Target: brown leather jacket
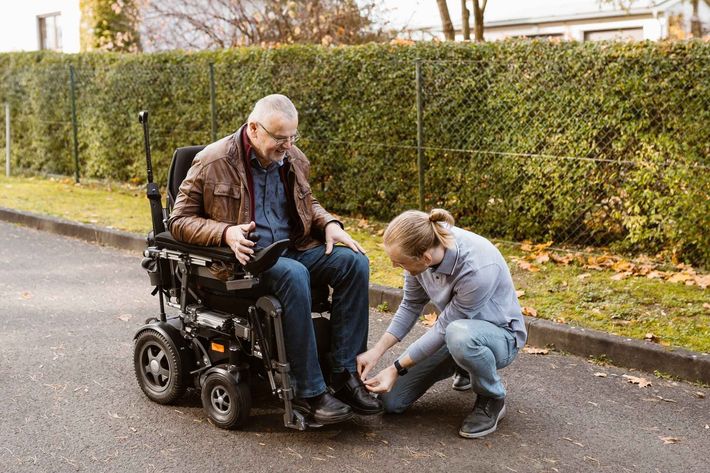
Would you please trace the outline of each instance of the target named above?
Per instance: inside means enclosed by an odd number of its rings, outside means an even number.
[[[181,186],[168,223],[172,235],[178,240],[194,245],[217,246],[223,244],[224,231],[231,225],[248,223],[254,219],[253,184],[248,158],[251,146],[246,136],[245,124],[235,133],[209,145],[196,156]],[[283,180],[287,186],[288,203],[292,224],[290,238],[294,248],[304,250],[323,244],[325,226],[336,219],[324,209],[314,197],[308,182],[310,163],[302,152],[294,146],[287,154],[281,171]]]

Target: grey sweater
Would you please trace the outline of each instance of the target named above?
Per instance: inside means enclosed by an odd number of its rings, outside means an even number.
[[[484,237],[457,227],[449,227],[456,240],[455,247],[446,249],[444,257],[439,265],[414,277],[405,270],[404,297],[387,331],[401,341],[415,324],[427,302],[431,301],[441,313],[434,326],[408,348],[407,352],[415,363],[434,353],[445,344],[445,334],[448,324],[459,319],[475,319],[487,321],[507,329],[515,336],[517,347],[522,349],[527,337],[524,320],[507,263],[497,248]]]

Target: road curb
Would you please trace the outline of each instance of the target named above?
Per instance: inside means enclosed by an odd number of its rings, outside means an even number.
[[[534,346],[549,346],[561,351],[585,357],[604,357],[615,365],[652,372],[656,370],[692,381],[698,381],[710,384],[710,354],[694,352],[678,348],[674,349],[664,347],[654,343],[622,337],[591,329],[581,328],[537,318],[526,317],[526,324],[528,331],[528,344]],[[58,218],[0,207],[0,220],[108,246],[136,252],[140,254],[145,247],[145,237],[131,233],[92,225],[73,222]],[[370,307],[381,308],[385,303],[389,312],[394,312],[402,300],[402,290],[371,283],[369,291]],[[433,306],[427,305],[425,311],[434,311]]]

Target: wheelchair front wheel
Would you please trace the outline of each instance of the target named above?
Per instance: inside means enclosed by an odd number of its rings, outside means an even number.
[[[248,384],[244,382],[238,382],[227,371],[218,371],[208,375],[202,388],[201,397],[204,410],[213,424],[220,428],[230,430],[242,426],[248,419],[251,406],[251,396]]]
[[[154,330],[145,330],[136,338],[134,352],[134,364],[135,374],[139,385],[148,398],[155,402],[162,404],[170,404],[182,396],[186,390],[185,379],[180,358],[173,345],[161,334]]]

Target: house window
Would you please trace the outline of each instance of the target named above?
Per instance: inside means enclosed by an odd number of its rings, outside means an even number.
[[[643,40],[643,28],[618,28],[620,29],[598,30],[584,31],[584,41],[590,41],[616,40],[627,41],[638,41]]]
[[[38,16],[37,18],[39,45],[39,50],[50,50],[61,51],[62,47],[62,39],[60,23],[60,13],[57,12]]]

